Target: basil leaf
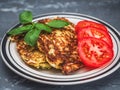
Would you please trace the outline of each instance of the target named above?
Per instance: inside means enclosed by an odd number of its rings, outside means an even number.
[[[53,20],[49,22],[48,21],[47,25],[54,28],[61,28],[65,26],[69,25],[69,22],[68,22],[61,20]]]
[[[52,29],[48,26],[44,24],[40,23],[35,23],[35,27],[40,30],[43,30],[49,33],[52,32]]]
[[[32,25],[27,25],[23,26],[13,29],[6,34],[15,35],[16,35],[29,31],[32,27]]]
[[[19,19],[20,23],[24,24],[32,22],[33,16],[32,17],[32,12],[28,11],[23,11],[23,12],[19,14]]]
[[[37,40],[41,31],[42,30],[35,29],[33,29],[28,32],[27,33],[24,38],[24,40],[27,44],[31,46],[35,46],[37,42]]]

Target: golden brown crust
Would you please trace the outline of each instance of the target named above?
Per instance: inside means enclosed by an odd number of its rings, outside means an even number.
[[[32,47],[26,44],[22,38],[21,40],[17,41],[17,49],[21,57],[27,65],[29,65],[36,68],[44,68],[42,69],[47,68],[51,68],[51,66],[46,62],[46,58],[44,54],[43,53],[39,51],[37,47]],[[44,67],[43,65],[44,63]],[[45,66],[46,64],[46,68]]]
[[[44,34],[44,33],[40,35],[37,43],[38,45],[39,50],[46,54],[47,62],[53,67],[57,69],[61,69],[63,73],[67,74],[71,72],[73,72],[79,69],[80,69],[81,65],[81,63],[79,59],[77,48],[77,38],[74,30],[74,26],[75,25],[71,24],[70,25],[60,29],[55,29],[51,32],[53,33],[47,34],[48,33]],[[48,19],[40,21],[43,23],[46,23],[46,21],[50,21],[50,19]],[[58,18],[56,19],[65,20],[66,22],[66,19],[64,18]],[[69,71],[68,69],[67,67],[69,67]],[[69,21],[67,19],[68,23]]]

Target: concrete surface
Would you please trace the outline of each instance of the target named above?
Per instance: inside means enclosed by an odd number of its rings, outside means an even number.
[[[7,30],[11,27],[18,22],[18,16],[21,11],[26,10],[30,10],[33,12],[34,16],[41,14],[49,13],[54,12],[69,12],[80,13],[90,15],[98,18],[103,20],[107,22],[113,26],[120,32],[120,0],[0,0],[0,41]],[[1,56],[0,59],[0,90],[62,90],[60,89],[65,90],[120,90],[120,69],[117,70],[117,71],[110,75],[102,79],[89,83],[80,85],[62,86],[56,86],[43,84],[30,81],[16,74],[7,67],[2,60]]]

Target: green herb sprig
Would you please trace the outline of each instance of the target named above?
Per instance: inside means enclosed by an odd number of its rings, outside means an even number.
[[[20,13],[19,16],[19,21],[21,24],[21,26],[13,29],[8,32],[7,34],[12,35],[16,35],[20,34],[25,33],[24,40],[27,44],[31,46],[35,46],[37,42],[39,36],[42,30],[46,31],[46,32],[50,33],[52,32],[52,28],[61,28],[65,26],[69,25],[69,23],[63,20],[52,20],[46,24],[35,22],[37,23],[33,22],[32,23],[33,17],[32,12],[30,11],[24,11]]]

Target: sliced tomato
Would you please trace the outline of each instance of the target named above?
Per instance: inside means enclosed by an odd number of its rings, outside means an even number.
[[[75,27],[76,32],[77,32],[83,28],[86,27],[95,27],[105,31],[107,31],[107,29],[103,24],[92,21],[86,20],[82,20],[84,21],[79,21]]]
[[[86,66],[94,68],[100,67],[111,60],[112,60],[113,56],[113,49],[111,48],[110,47],[106,42],[97,38],[94,38],[90,37],[88,38],[82,38],[78,43],[78,48],[80,59]]]
[[[107,42],[110,46],[110,47],[114,47],[113,46],[112,40],[108,32],[102,30],[94,27],[84,27],[86,28],[82,28],[78,33],[78,40],[84,37],[93,37],[98,38]]]

